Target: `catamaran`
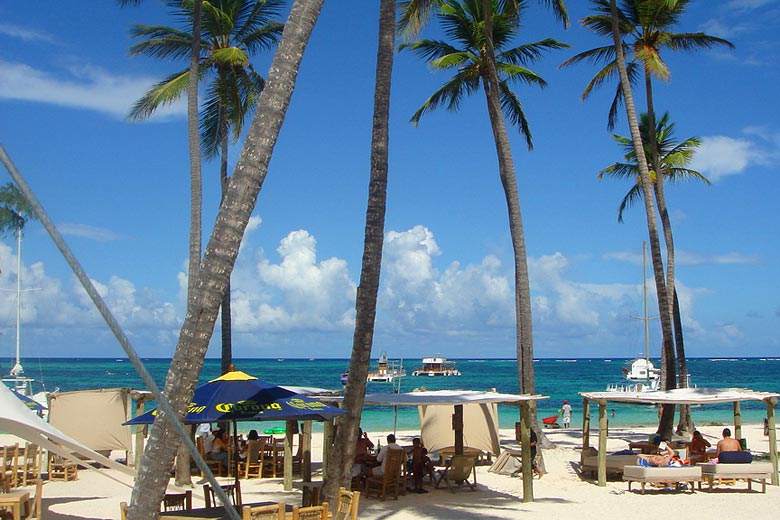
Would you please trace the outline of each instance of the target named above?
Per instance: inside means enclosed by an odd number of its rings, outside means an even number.
[[[455,368],[455,363],[437,354],[435,357],[422,358],[422,366],[411,373],[414,376],[429,376],[433,377],[440,376],[459,376],[461,375],[460,371]]]

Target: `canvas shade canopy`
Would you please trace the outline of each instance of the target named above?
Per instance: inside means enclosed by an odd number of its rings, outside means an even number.
[[[393,394],[380,393],[366,394],[364,401],[364,405],[409,406],[427,407],[436,405],[453,406],[453,425],[455,445],[455,453],[463,453],[464,411],[464,405],[479,405],[506,404],[521,407],[521,443],[523,447],[523,456],[530,460],[530,429],[531,403],[550,397],[537,394],[508,394],[491,391],[455,390],[439,390],[437,391],[417,391]],[[531,464],[525,464],[523,468],[523,502],[533,502],[533,485]]]
[[[773,466],[772,485],[778,485],[778,467],[776,425],[774,409],[780,394],[756,391],[742,388],[679,388],[674,390],[636,393],[632,392],[580,392],[583,399],[583,449],[589,447],[590,413],[590,402],[595,401],[599,408],[598,486],[606,486],[606,469],[607,401],[640,404],[701,405],[724,403],[733,403],[735,426],[735,437],[740,438],[741,422],[740,403],[744,401],[762,401],[766,403],[770,461]]]

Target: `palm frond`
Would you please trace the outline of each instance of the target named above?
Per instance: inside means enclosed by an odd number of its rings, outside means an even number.
[[[140,120],[149,118],[155,111],[159,107],[172,103],[180,98],[186,90],[189,76],[189,68],[169,76],[157,83],[148,91],[134,104],[128,117],[132,120]]]
[[[502,110],[504,116],[512,126],[517,126],[520,133],[525,139],[527,147],[529,151],[533,150],[533,144],[530,126],[526,117],[520,100],[514,92],[508,88],[506,82],[499,82],[499,91]]]

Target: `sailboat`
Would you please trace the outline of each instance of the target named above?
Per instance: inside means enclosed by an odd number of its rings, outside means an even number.
[[[645,358],[637,358],[631,361],[629,366],[622,369],[624,381],[620,383],[609,384],[606,389],[609,392],[622,392],[637,393],[655,391],[659,390],[660,378],[660,369],[656,368],[649,358],[649,322],[651,318],[648,315],[647,288],[647,279],[646,242],[643,242],[643,318],[637,318],[644,322],[645,351]]]
[[[7,376],[2,377],[2,382],[6,385],[13,391],[21,395],[26,396],[46,408],[47,404],[46,391],[36,393],[33,388],[34,379],[25,375],[24,369],[21,362],[20,348],[21,318],[22,303],[21,296],[22,292],[21,283],[21,227],[17,227],[17,263],[16,298],[17,302],[16,309],[16,336],[15,363]]]

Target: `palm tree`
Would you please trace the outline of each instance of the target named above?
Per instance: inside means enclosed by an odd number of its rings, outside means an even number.
[[[664,113],[656,125],[655,138],[661,174],[666,181],[673,182],[689,180],[699,180],[709,185],[710,181],[700,172],[686,168],[700,143],[699,138],[691,137],[679,143],[673,141],[674,123],[670,123],[668,113]],[[638,179],[638,171],[631,139],[615,135],[614,139],[624,148],[626,162],[613,164],[599,173],[598,178],[602,179],[604,175],[621,178],[628,178],[636,181],[619,206],[618,221],[622,223],[624,210],[641,198],[641,185]],[[673,313],[678,380],[678,387],[688,387],[688,376],[681,317],[676,289],[673,294]],[[650,162],[653,148],[648,144],[653,138],[649,130],[650,126],[648,114],[642,114],[640,118],[640,131],[645,148],[646,161]],[[677,431],[688,431],[694,429],[689,406],[683,404],[680,408],[680,419]],[[655,202],[660,214],[668,214],[665,198],[659,196],[657,174],[651,170],[650,175],[654,190]]]
[[[335,497],[339,486],[349,487],[354,458],[354,453],[365,395],[373,339],[377,300],[380,278],[386,207],[388,170],[389,107],[395,38],[396,0],[381,0],[380,5],[378,46],[375,79],[374,108],[371,153],[371,169],[364,237],[364,249],[360,279],[356,297],[356,313],[348,380],[342,407],[350,413],[341,421],[335,437],[334,448],[328,463],[324,491],[325,498],[331,500]]]
[[[303,53],[318,17],[324,0],[295,0],[272,63],[264,90],[257,102],[257,109],[247,135],[237,164],[230,180],[198,273],[196,300],[185,317],[176,350],[166,379],[164,392],[177,416],[183,417],[194,391],[233,265],[237,256],[240,243],[268,171],[268,167],[294,88]],[[156,516],[168,481],[170,468],[178,442],[169,418],[162,412],[157,417],[151,431],[134,486],[129,513],[131,520],[153,520]]]
[[[254,52],[273,49],[282,30],[282,24],[272,20],[278,15],[282,5],[282,0],[216,0],[203,3],[202,36],[199,52],[199,74],[201,79],[210,81],[200,117],[200,141],[206,158],[221,156],[220,175],[223,194],[227,183],[228,147],[229,135],[235,143],[243,130],[245,119],[253,110],[265,81],[252,67],[249,59]],[[131,48],[131,55],[147,55],[160,58],[187,59],[192,47],[192,35],[188,32],[194,13],[194,6],[201,2],[169,0],[168,5],[172,7],[177,18],[184,20],[185,29],[177,29],[165,26],[136,25],[132,32],[133,36],[145,39]],[[182,96],[191,76],[191,69],[184,69],[169,76],[156,84],[133,107],[130,118],[143,119],[149,117],[161,106],[177,100]],[[232,362],[230,292],[228,286],[222,305],[222,373],[227,372]]]
[[[405,5],[406,11],[402,17],[402,27],[412,31],[422,26],[427,17],[422,11],[424,2],[427,8],[438,7],[437,16],[446,35],[452,42],[424,40],[402,45],[400,49],[408,49],[428,61],[432,68],[438,70],[455,70],[455,75],[431,96],[412,117],[412,122],[416,124],[424,113],[440,106],[456,111],[465,96],[483,88],[485,92],[490,120],[498,155],[499,173],[506,199],[514,254],[517,349],[519,387],[521,392],[534,394],[533,345],[530,291],[524,235],[515,170],[505,119],[518,128],[528,147],[532,150],[532,135],[519,98],[510,88],[510,82],[520,82],[543,87],[547,84],[539,75],[523,66],[541,57],[544,52],[569,46],[552,39],[546,39],[512,48],[507,48],[520,27],[519,15],[528,2],[522,1],[491,0],[487,11],[482,0],[442,0],[437,2],[422,0],[412,0]],[[534,412],[532,418],[533,427],[540,432]]]
[[[620,9],[615,8],[622,50],[628,55],[626,69],[629,82],[633,85],[639,81],[641,69],[644,81],[649,128],[655,128],[655,118],[652,79],[657,77],[668,82],[672,73],[660,55],[662,50],[693,50],[708,49],[717,45],[734,46],[726,40],[701,33],[673,33],[670,28],[676,26],[691,0],[622,0]],[[585,51],[565,61],[562,66],[587,61],[604,65],[587,85],[582,97],[586,99],[592,91],[617,75],[616,47],[614,42],[606,46]],[[667,253],[666,284],[669,295],[669,307],[664,311],[671,315],[679,314],[679,309],[674,309],[676,294],[674,283],[675,260],[673,236],[669,216],[665,209],[664,176],[660,176],[660,182],[655,183],[655,191],[662,223]],[[596,14],[583,18],[581,23],[596,34],[612,39],[612,9],[610,0],[591,0]],[[665,388],[675,388],[674,351],[664,352],[662,367],[662,378]],[[609,111],[608,128],[613,129],[620,104],[623,100],[623,91],[619,85]],[[651,152],[648,161],[654,171],[660,170],[659,154],[655,139],[650,139]],[[678,364],[685,365],[684,359],[679,361],[679,356],[684,354],[684,347],[677,345]],[[680,372],[678,383],[685,385],[687,379]],[[682,338],[682,331],[675,328],[675,338]]]

